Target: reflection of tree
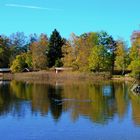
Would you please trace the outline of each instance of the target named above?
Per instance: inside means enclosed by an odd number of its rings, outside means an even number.
[[[10,81],[10,88],[11,86],[10,93],[20,99],[28,100],[32,99],[32,84],[28,84],[21,82],[12,81],[11,83]]]
[[[106,100],[103,95],[102,92],[102,87],[99,85],[93,85],[95,86],[91,86],[89,91],[90,97],[93,101],[93,103],[91,105],[92,109],[90,114],[91,118],[94,122],[97,122],[104,123],[105,119],[104,116],[105,118],[105,113],[104,115],[106,107],[107,103],[106,105],[107,102],[104,100]]]
[[[61,93],[62,95],[62,89],[61,88],[56,86],[56,87],[50,85],[49,87],[48,85],[48,96],[50,104],[50,109],[53,116],[55,120],[58,120],[62,113],[62,98]]]
[[[127,96],[127,89],[125,84],[124,83],[122,84],[116,84],[115,96],[117,105],[117,109],[119,117],[122,118],[124,115],[128,104],[128,100],[126,96]]]
[[[126,89],[127,89],[125,84],[114,83],[101,84],[95,83],[97,84],[90,83],[70,84],[63,86],[58,84],[54,85],[44,84],[32,84],[20,82],[13,81],[9,84],[0,86],[0,111],[1,115],[5,113],[8,113],[12,111],[13,115],[17,115],[24,116],[26,112],[26,108],[34,114],[39,113],[44,116],[50,111],[54,119],[54,120],[58,120],[62,114],[62,112],[69,112],[72,120],[75,121],[82,116],[86,116],[92,121],[98,123],[103,123],[101,124],[107,123],[109,119],[114,117],[116,111],[122,119],[126,111],[128,103],[128,98]],[[133,109],[133,112],[139,112],[134,110],[136,110],[135,101],[131,103],[135,109]]]
[[[36,113],[39,112],[43,115],[46,115],[48,112],[49,108],[48,95],[47,97],[48,91],[48,85],[42,84],[33,84],[32,87],[32,93],[31,91],[32,97],[32,110],[33,114],[35,111]]]
[[[10,89],[11,91],[11,89],[9,84],[4,84],[0,85],[0,115],[5,115],[10,112],[13,116],[24,116],[25,113],[22,105],[19,101],[18,103],[18,99],[15,95],[11,94]]]
[[[134,122],[138,125],[140,125],[140,97],[135,95],[131,93],[130,95],[131,99],[132,109],[132,115]]]
[[[102,123],[106,123],[108,119],[113,118],[114,114],[117,112],[117,108],[120,117],[124,115],[126,109],[127,101],[126,93],[125,88],[122,87],[122,84],[116,84],[111,83],[107,84],[87,84],[73,85],[65,86],[64,89],[64,93],[63,98],[69,99],[73,99],[75,101],[65,101],[63,105],[63,110],[71,110],[72,113],[71,114],[72,118],[74,121],[79,118],[80,115],[88,116],[93,122]],[[111,93],[105,94],[104,93],[104,88],[107,88],[106,87],[110,89],[107,91]]]
[[[78,118],[80,115],[89,116],[90,119],[95,122],[104,123],[107,121],[107,118],[112,117],[115,111],[115,104],[113,105],[115,99],[112,98],[112,93],[111,96],[107,97],[104,96],[102,90],[102,85],[98,84],[94,85],[90,84],[84,84],[82,85],[78,85],[74,86],[74,85],[65,86],[64,89],[64,93],[63,97],[67,99],[73,99],[73,101],[65,101],[63,105],[63,109],[66,110],[71,109],[72,115],[72,119],[74,120],[78,119]],[[109,103],[113,102],[112,103],[112,104]]]
[[[6,85],[0,85],[0,113],[1,115],[8,112],[10,108],[9,104],[11,101],[12,103],[11,98],[9,98],[10,94],[9,90],[10,88],[8,84]]]
[[[61,88],[50,85],[44,84],[28,84],[20,82],[13,81],[10,83],[11,87],[11,93],[19,99],[23,101],[24,100],[29,100],[33,101],[30,103],[32,103],[30,107],[32,108],[32,113],[36,114],[36,113],[40,112],[42,115],[46,115],[50,109],[51,112],[54,118],[54,119],[58,119],[61,115],[62,111],[62,104],[56,104],[55,99],[60,101],[60,103],[62,99],[61,94]]]
[[[31,109],[32,107],[32,113],[36,113],[35,114],[39,112],[43,115],[47,114],[49,109],[49,106],[47,92],[48,88],[47,85],[41,84],[31,84],[20,82],[13,81],[10,83],[11,87],[11,94],[12,94],[18,98],[18,100],[21,100],[21,102],[25,100],[30,101],[32,101],[30,107]]]

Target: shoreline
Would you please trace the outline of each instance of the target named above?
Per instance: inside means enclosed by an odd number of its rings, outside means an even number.
[[[114,77],[110,79],[113,81],[124,81],[133,82],[135,79],[131,77]]]
[[[36,81],[45,82],[53,82],[58,81],[62,82],[69,81],[92,81],[96,82],[113,81],[126,81],[131,82],[135,80],[135,79],[131,77],[119,76],[121,77],[115,76],[111,77],[109,73],[101,73],[97,74],[93,73],[75,72],[61,72],[56,74],[55,72],[49,71],[40,71],[38,72],[31,72],[17,73],[11,74],[13,73],[4,73],[2,77],[1,76],[2,80],[8,80],[25,81],[32,82]]]

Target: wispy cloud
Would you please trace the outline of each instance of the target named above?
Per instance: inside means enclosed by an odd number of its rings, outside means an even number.
[[[63,9],[57,9],[53,8],[41,7],[32,5],[28,5],[14,4],[5,4],[5,6],[10,7],[23,8],[34,9],[38,10],[42,10],[55,11],[63,11]]]

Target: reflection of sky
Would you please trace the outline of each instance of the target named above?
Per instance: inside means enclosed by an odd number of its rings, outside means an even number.
[[[34,115],[32,116],[29,112],[31,111],[28,111],[25,117],[19,120],[11,116],[3,117],[5,118],[0,118],[0,135],[1,139],[6,140],[36,140],[78,140],[76,139],[85,140],[139,140],[139,133],[140,129],[132,124],[131,116],[131,112],[129,109],[127,117],[122,121],[121,122],[117,116],[114,117],[112,121],[107,124],[103,125],[102,125],[91,123],[91,121],[85,117],[80,117],[79,119],[72,123],[71,119],[70,118],[70,112],[66,112],[62,115],[60,120],[57,122],[54,121],[50,113],[45,117],[43,117],[38,115]]]
[[[103,91],[103,95],[106,96],[111,96],[112,91],[111,90],[111,86],[103,86],[102,91]]]

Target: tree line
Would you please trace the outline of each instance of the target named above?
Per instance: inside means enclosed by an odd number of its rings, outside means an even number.
[[[0,36],[0,68],[6,67],[10,67],[13,72],[21,72],[24,68],[28,68],[34,70],[44,70],[54,67],[72,67],[74,70],[88,72],[111,72],[112,75],[117,71],[121,72],[122,75],[125,74],[125,71],[131,71],[133,75],[139,74],[140,70],[140,31],[134,31],[131,36],[131,45],[129,48],[126,43],[122,38],[116,40],[110,35],[106,31],[97,32],[93,32],[85,33],[79,36],[78,36],[73,33],[71,34],[70,39],[66,39],[61,37],[60,33],[55,29],[49,38],[46,34],[40,34],[39,36],[36,34],[32,34],[28,37],[22,32],[14,33],[8,37],[4,35]]]

